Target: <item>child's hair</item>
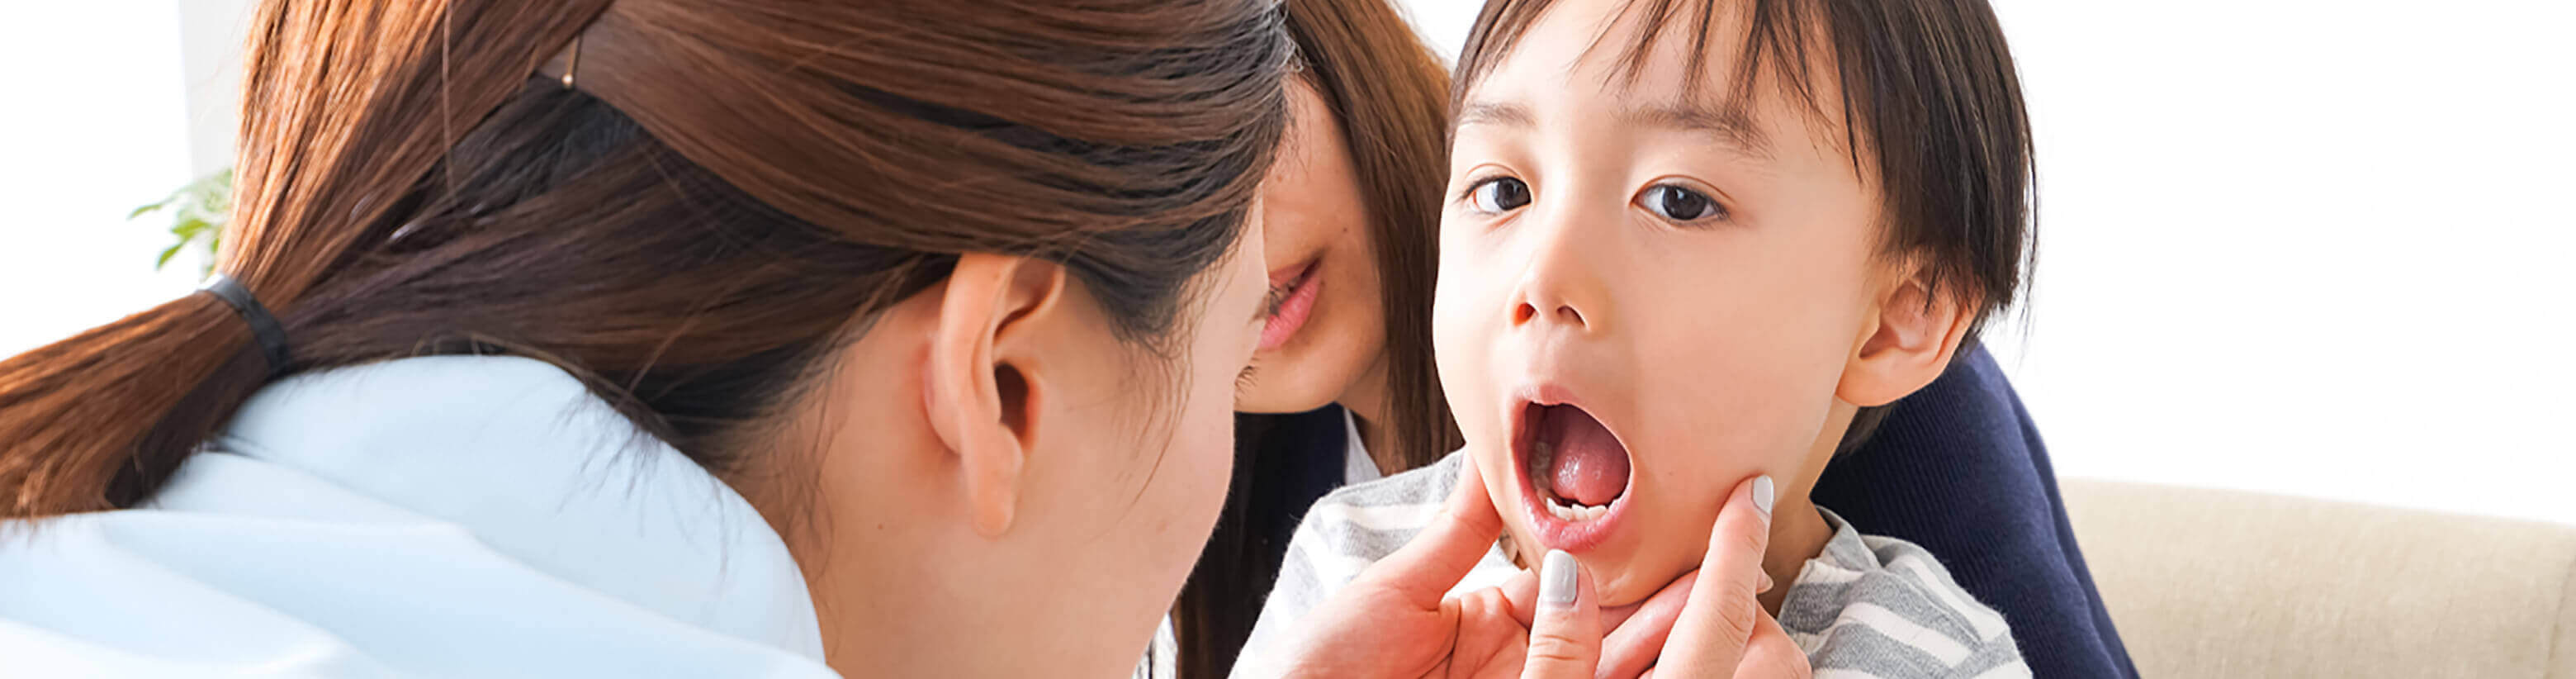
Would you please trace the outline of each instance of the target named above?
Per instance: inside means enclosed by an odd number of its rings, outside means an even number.
[[[1700,97],[1718,11],[1739,8],[1746,36],[1720,105],[1726,113],[1744,113],[1761,93],[1754,89],[1766,73],[1814,120],[1826,119],[1810,69],[1817,49],[1829,48],[1841,95],[1843,145],[1858,168],[1875,167],[1882,198],[1882,251],[1893,257],[1920,258],[1934,294],[1951,294],[1969,306],[1975,320],[1959,351],[1975,345],[1982,322],[2014,301],[2034,249],[2031,140],[2015,67],[1998,23],[1985,0],[1742,0],[1627,0],[1621,13],[1645,12],[1623,45],[1604,34],[1592,47],[1619,46],[1617,78],[1638,78],[1655,43],[1678,27],[1691,45],[1683,96]],[[1453,111],[1479,81],[1502,61],[1553,0],[1489,0],[1470,30],[1452,87]],[[1887,413],[1877,406],[1857,414],[1836,454],[1858,447]]]

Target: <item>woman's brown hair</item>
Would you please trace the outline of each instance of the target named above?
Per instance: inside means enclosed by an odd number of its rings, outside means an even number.
[[[874,311],[938,282],[963,252],[994,252],[1054,260],[1084,284],[1126,341],[1166,350],[1190,282],[1232,248],[1284,125],[1286,44],[1275,8],[1260,0],[1088,3],[1007,1],[851,3],[811,0],[267,0],[252,25],[236,209],[220,267],[277,314],[292,345],[286,365],[270,365],[235,311],[210,295],[191,295],[0,363],[0,520],[126,507],[148,498],[252,393],[277,376],[423,354],[508,353],[544,358],[573,372],[648,431],[719,474],[740,470],[769,418]],[[572,45],[573,85],[531,75]]]
[[[1373,451],[1379,463],[1407,469],[1428,465],[1462,444],[1432,363],[1431,316],[1440,213],[1447,169],[1448,71],[1388,0],[1285,0],[1287,27],[1299,51],[1301,74],[1341,126],[1368,219],[1370,245],[1380,276],[1389,400],[1386,450]],[[1311,498],[1283,497],[1274,487],[1284,480],[1268,471],[1283,467],[1325,467],[1338,479],[1344,458],[1313,456],[1300,445],[1270,446],[1271,438],[1289,435],[1294,416],[1238,415],[1238,455],[1226,509],[1175,609],[1182,677],[1225,677],[1248,635],[1279,568],[1285,535],[1272,530],[1283,510],[1289,527]],[[1304,454],[1315,459],[1267,460],[1263,455]]]
[[[1386,0],[1288,0],[1287,25],[1300,50],[1302,76],[1340,123],[1368,216],[1371,249],[1380,275],[1389,396],[1387,451],[1377,451],[1377,462],[1403,470],[1429,465],[1463,444],[1439,383],[1432,345],[1431,316],[1438,255],[1439,226],[1447,171],[1447,68]]]

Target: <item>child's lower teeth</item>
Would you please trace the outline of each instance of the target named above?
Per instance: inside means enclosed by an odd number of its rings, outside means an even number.
[[[1527,457],[1528,477],[1537,488],[1550,514],[1561,520],[1572,522],[1582,522],[1599,518],[1606,513],[1608,504],[1593,506],[1576,503],[1554,496],[1552,486],[1553,446],[1545,442],[1533,442],[1531,452]]]
[[[1570,522],[1580,522],[1598,519],[1607,512],[1608,504],[1596,506],[1576,504],[1556,497],[1551,496],[1544,499],[1550,513],[1558,519]]]

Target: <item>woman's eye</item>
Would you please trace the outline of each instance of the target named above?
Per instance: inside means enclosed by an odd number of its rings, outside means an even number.
[[[1499,177],[1484,181],[1476,186],[1470,196],[1475,209],[1488,213],[1502,213],[1525,206],[1531,202],[1529,188],[1522,180],[1508,177]]]
[[[1727,211],[1715,201],[1704,193],[1673,185],[1659,185],[1649,188],[1640,198],[1643,207],[1667,219],[1678,222],[1693,222],[1724,216]]]

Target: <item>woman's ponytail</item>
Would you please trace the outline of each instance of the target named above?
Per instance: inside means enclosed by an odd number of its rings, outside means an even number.
[[[608,4],[608,0],[521,4],[453,0],[383,4],[357,0],[267,0],[251,23],[237,193],[219,267],[249,287],[205,290],[0,362],[0,521],[128,507],[147,498],[261,386],[286,372],[388,358],[399,350],[356,351],[327,332],[313,332],[311,352],[283,358],[281,335],[299,319],[270,317],[251,293],[286,316],[321,282],[382,244],[434,175],[449,150],[451,129],[467,128],[519,92],[537,57],[563,43]],[[450,10],[472,8],[458,20],[477,49],[450,57],[441,52]]]
[[[160,485],[185,457],[263,383],[271,370],[243,319],[214,295],[200,292],[0,362],[0,519],[33,518],[129,506]]]
[[[277,376],[422,355],[503,353],[542,358],[566,369],[646,431],[722,477],[760,449],[785,398],[811,381],[860,320],[937,283],[962,252],[1048,257],[1082,281],[1120,336],[1150,348],[1180,326],[1188,285],[1233,249],[1284,125],[1287,43],[1271,1],[1199,0],[1072,7],[1060,0],[909,4],[902,9],[824,0],[707,3],[696,0],[264,0],[250,25],[235,199],[219,268],[257,292],[294,346],[288,365],[272,366],[245,316],[213,292],[192,295],[0,363],[0,522],[144,503],[258,389]],[[579,53],[577,79],[533,77],[553,58]]]

